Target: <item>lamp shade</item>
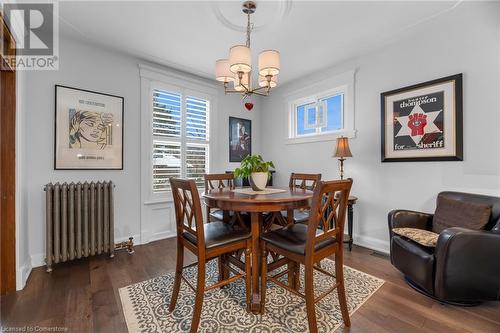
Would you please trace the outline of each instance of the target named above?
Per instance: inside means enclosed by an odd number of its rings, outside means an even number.
[[[250,80],[250,73],[244,73],[240,82],[237,74],[235,75],[234,84],[234,90],[235,90],[240,92],[245,91],[245,87],[246,87],[249,91],[251,89]],[[243,85],[246,86],[244,87],[243,87]]]
[[[274,50],[265,50],[260,53],[258,58],[259,62],[259,74],[263,76],[270,75],[274,76],[279,74],[280,68],[280,55],[278,51]]]
[[[251,71],[251,52],[250,48],[244,45],[237,45],[230,48],[229,60],[229,64],[231,72],[235,73],[240,72],[247,73]]]
[[[227,83],[227,82],[234,81],[234,77],[232,72],[230,71],[229,64],[229,60],[227,59],[220,59],[216,61],[216,80],[219,81]]]
[[[342,158],[347,157],[352,157],[352,154],[350,150],[349,145],[348,138],[346,137],[339,137],[338,139],[337,137],[336,147],[336,151],[334,155],[334,157],[338,157]]]
[[[268,82],[266,77],[264,76],[259,75],[259,79],[258,82],[260,87],[266,87],[268,86]],[[272,76],[270,83],[270,87],[273,88],[277,86],[277,80],[278,76],[274,75],[276,76]]]

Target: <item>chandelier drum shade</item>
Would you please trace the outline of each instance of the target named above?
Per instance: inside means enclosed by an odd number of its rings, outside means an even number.
[[[237,45],[230,48],[229,59],[230,71],[236,74],[236,73],[240,72],[247,73],[251,71],[251,50],[249,47],[242,45]]]
[[[279,74],[280,67],[280,63],[279,52],[274,50],[267,50],[260,53],[258,58],[259,60],[259,75],[264,76],[264,77],[268,75],[275,76]]]
[[[277,86],[277,80],[280,69],[280,53],[275,50],[265,50],[260,53],[258,57],[258,86],[254,89],[252,86],[252,54],[250,46],[250,36],[253,25],[251,24],[250,15],[254,13],[256,9],[256,4],[252,1],[247,1],[243,3],[242,12],[247,15],[246,45],[236,45],[230,48],[228,59],[220,59],[216,61],[215,72],[216,70],[216,80],[222,82],[224,86],[225,93],[240,93],[245,98],[253,94],[265,96],[269,95],[271,89]],[[233,82],[233,89],[229,89],[229,82]]]
[[[234,75],[229,69],[229,61],[226,59],[220,59],[216,61],[216,80],[222,82],[227,82],[234,81]]]

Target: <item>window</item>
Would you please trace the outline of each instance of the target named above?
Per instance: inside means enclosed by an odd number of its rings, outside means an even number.
[[[289,133],[287,143],[289,144],[332,140],[341,135],[353,138],[355,136],[354,123],[353,99],[354,83],[354,71],[349,71],[334,77],[316,83],[309,87],[305,87],[294,93],[289,94]],[[324,90],[320,87],[331,87]]]
[[[208,99],[176,91],[172,91],[160,88],[152,88],[152,95],[152,186],[153,194],[170,191],[169,177],[177,177],[194,179],[199,187],[204,184],[203,175],[208,172],[209,138],[208,116],[210,107],[210,103]]]
[[[294,110],[296,122],[296,130],[295,134],[297,137],[307,135],[334,132],[343,129],[343,102],[344,94],[340,93],[335,95],[322,98],[315,102],[304,104],[295,105]]]

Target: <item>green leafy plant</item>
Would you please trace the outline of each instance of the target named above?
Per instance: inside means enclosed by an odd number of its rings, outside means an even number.
[[[241,166],[235,169],[234,173],[235,177],[242,178],[247,178],[254,172],[266,172],[270,177],[270,168],[275,168],[272,161],[264,161],[261,155],[247,155],[241,162]]]

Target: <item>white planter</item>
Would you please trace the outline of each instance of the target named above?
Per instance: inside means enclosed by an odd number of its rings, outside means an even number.
[[[255,173],[251,173],[250,182],[252,189],[257,190],[264,190],[266,187],[268,179],[268,173],[266,172],[253,172]]]

